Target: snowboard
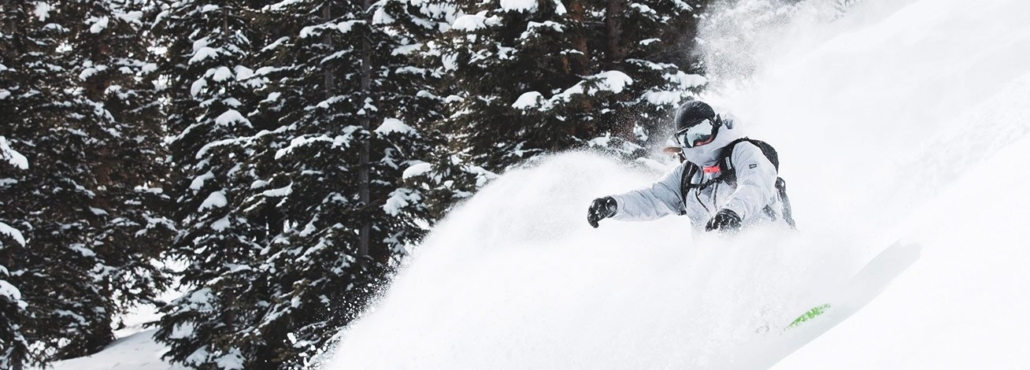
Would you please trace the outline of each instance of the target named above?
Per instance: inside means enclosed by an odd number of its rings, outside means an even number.
[[[793,320],[785,327],[784,331],[795,329],[812,327],[806,330],[813,334],[812,339],[822,334],[858,311],[886,289],[887,285],[914,263],[919,257],[921,251],[919,246],[895,243],[877,255],[841,287],[825,297],[823,303],[809,309]]]
[[[803,314],[795,319],[787,327],[787,329],[795,328],[803,323],[807,322],[814,319],[818,317],[827,311],[832,306],[829,304],[822,304],[811,309],[807,311]]]

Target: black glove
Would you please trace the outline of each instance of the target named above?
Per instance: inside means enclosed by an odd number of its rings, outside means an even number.
[[[592,227],[597,228],[599,221],[605,218],[611,217],[615,215],[617,211],[617,203],[614,198],[610,197],[601,198],[595,199],[590,206],[588,212],[588,222]]]
[[[721,209],[706,225],[705,230],[709,232],[713,231],[734,232],[740,229],[741,225],[741,218],[734,211],[727,209]]]

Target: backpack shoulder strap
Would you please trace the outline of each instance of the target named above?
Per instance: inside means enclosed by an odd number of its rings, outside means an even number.
[[[721,151],[719,156],[718,165],[721,172],[725,175],[733,173],[732,158],[731,158],[736,145],[742,142],[749,140],[747,137],[745,137],[733,141],[726,145]]]
[[[693,187],[691,181],[699,169],[698,166],[690,162],[685,162],[685,167],[682,174],[681,179],[680,189],[681,195],[681,202],[686,205],[686,198],[689,192]]]
[[[732,158],[733,151],[736,145],[742,142],[748,142],[758,147],[766,157],[774,166],[778,170],[779,163],[778,158],[778,154],[774,148],[766,142],[745,137],[733,141],[724,147],[720,153],[720,157],[718,161],[720,170],[725,174],[729,174],[733,173]]]

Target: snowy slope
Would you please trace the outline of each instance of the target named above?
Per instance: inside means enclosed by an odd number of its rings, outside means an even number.
[[[919,66],[935,73],[954,72],[947,84],[937,84],[933,96],[948,104],[932,111],[952,114],[922,143],[927,147],[904,163],[913,169],[910,185],[901,188],[907,197],[930,198],[913,212],[900,212],[905,218],[895,230],[905,241],[923,246],[923,256],[876,300],[832,330],[783,360],[774,369],[871,369],[906,368],[966,369],[971,368],[1012,369],[1030,367],[1026,335],[1030,322],[1024,313],[1030,311],[1030,298],[1026,294],[1030,285],[1030,252],[1026,247],[1030,232],[1025,226],[1030,219],[1030,173],[1023,164],[1030,156],[1030,73],[1030,28],[1024,23],[1030,4],[1016,1],[987,1],[973,7],[955,2],[923,2],[913,4],[882,23],[955,36],[945,39],[929,37],[900,41],[923,54],[935,44],[941,45]],[[925,11],[928,6],[936,6],[934,16],[919,22],[903,18],[905,12]],[[882,37],[877,45],[889,44],[900,37]],[[943,33],[944,28],[958,26],[965,32]],[[958,182],[948,186],[947,181],[957,178]]]
[[[92,356],[57,362],[53,365],[52,370],[177,370],[185,368],[168,364],[160,359],[161,355],[166,351],[165,347],[154,342],[151,338],[154,330],[149,330],[129,335],[119,339],[103,351]]]
[[[166,347],[155,342],[152,337],[156,329],[147,329],[143,326],[149,322],[158,320],[160,316],[156,308],[150,305],[144,305],[132,309],[124,316],[120,318],[123,328],[115,331],[115,335],[118,339],[102,351],[91,356],[56,362],[52,366],[52,370],[119,370],[123,369],[154,370],[179,370],[184,368],[180,366],[174,366],[162,360],[161,356],[168,351]],[[182,292],[169,291],[158,298],[164,301],[180,296]]]
[[[913,227],[904,239],[924,245],[924,255],[886,291],[862,310],[826,334],[782,361],[774,369],[907,369],[916,368],[939,369],[1030,369],[1030,339],[1026,338],[1030,330],[1030,295],[1030,248],[1026,245],[1030,238],[1030,190],[1030,171],[1021,170],[1030,156],[1030,138],[1025,138],[999,153],[991,160],[970,173],[955,187],[940,195],[940,200],[916,212],[910,221]]]

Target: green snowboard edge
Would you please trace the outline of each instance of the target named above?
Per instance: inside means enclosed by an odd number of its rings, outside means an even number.
[[[829,304],[824,304],[813,308],[809,310],[797,318],[790,324],[788,325],[787,329],[793,328],[798,326],[803,323],[811,320],[823,314],[827,309],[832,306]]]

